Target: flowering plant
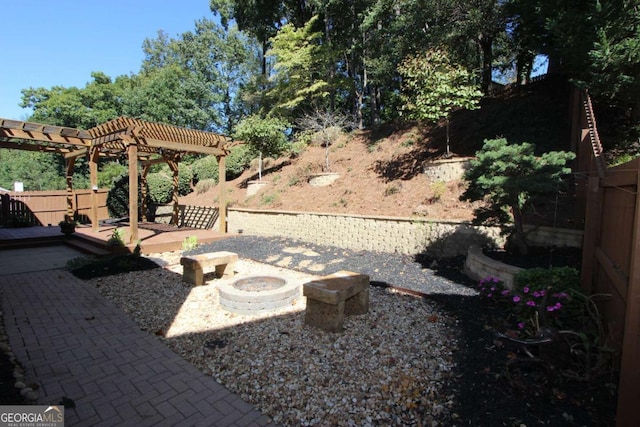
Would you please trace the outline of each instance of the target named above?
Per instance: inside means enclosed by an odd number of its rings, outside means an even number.
[[[563,312],[567,311],[567,307],[571,302],[571,298],[568,292],[554,290],[554,286],[546,286],[534,285],[524,286],[520,289],[508,289],[500,279],[494,277],[488,277],[479,282],[478,289],[481,297],[491,303],[506,309],[507,320],[513,327],[514,334],[520,337],[537,337],[541,328],[547,326],[559,327],[562,323]]]

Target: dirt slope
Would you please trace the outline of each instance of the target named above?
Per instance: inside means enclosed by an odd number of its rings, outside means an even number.
[[[258,179],[257,170],[253,168],[227,184],[227,199],[230,206],[263,209],[341,213],[400,217],[423,216],[435,219],[454,219],[467,220],[472,218],[472,208],[470,204],[459,201],[459,196],[464,189],[464,182],[456,181],[448,183],[430,181],[422,172],[422,165],[426,160],[424,155],[429,152],[429,139],[424,137],[419,128],[413,127],[405,129],[397,129],[385,136],[378,138],[370,132],[363,131],[342,137],[333,143],[329,150],[330,171],[340,174],[340,178],[329,186],[313,187],[307,182],[313,174],[322,172],[325,164],[325,148],[320,146],[309,146],[305,152],[295,158],[285,157],[271,162],[263,172],[263,180],[269,184],[256,195],[247,197],[247,182]],[[206,206],[217,206],[218,187],[202,194],[193,193],[181,199],[181,203]]]
[[[395,125],[391,124],[372,130],[358,131],[334,141],[329,150],[330,171],[340,173],[340,178],[328,187],[312,187],[307,182],[311,175],[324,171],[325,148],[314,144],[296,158],[281,158],[269,165],[262,178],[270,184],[254,196],[246,197],[247,182],[258,179],[257,170],[253,168],[227,184],[227,196],[230,206],[262,209],[342,213],[399,217],[419,216],[434,220],[471,220],[474,206],[458,200],[466,185],[463,180],[446,183],[430,181],[423,173],[423,165],[427,162],[443,157],[446,148],[444,126],[427,127],[414,124]],[[451,119],[451,152],[456,156],[473,156],[482,146],[485,139],[503,137],[512,143],[530,142],[537,145],[540,152],[569,149],[568,111],[569,87],[565,79],[550,78],[484,99],[480,109],[472,111],[460,110],[453,113]],[[181,199],[181,203],[205,206],[218,206],[218,188],[205,193],[199,194],[195,192]],[[538,209],[536,223],[549,222],[543,209]]]

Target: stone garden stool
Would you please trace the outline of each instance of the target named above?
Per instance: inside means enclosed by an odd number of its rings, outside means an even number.
[[[307,298],[305,314],[305,323],[329,332],[342,332],[345,315],[358,315],[367,313],[369,305],[369,276],[346,271],[340,271],[335,273],[307,283],[303,284],[303,295]]]
[[[199,286],[204,284],[204,271],[208,268],[215,267],[216,277],[230,278],[234,276],[234,266],[238,259],[238,255],[236,253],[221,251],[196,255],[186,256],[181,258],[180,262],[183,266],[183,281],[194,285]]]

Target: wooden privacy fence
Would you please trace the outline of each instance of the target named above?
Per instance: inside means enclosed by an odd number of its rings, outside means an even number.
[[[572,148],[577,154],[574,170],[576,174],[576,202],[578,213],[584,213],[584,235],[581,280],[586,295],[602,294],[606,297],[596,299],[609,336],[609,344],[620,354],[617,417],[617,426],[640,426],[640,412],[637,407],[640,397],[640,199],[637,194],[640,184],[640,158],[613,168],[607,168],[602,157],[603,150],[598,133],[591,99],[586,91],[575,89],[572,95],[573,111]]]
[[[67,190],[61,191],[44,191],[12,192],[0,194],[0,225],[5,227],[26,226],[39,226],[56,225],[63,220],[67,209]],[[91,209],[91,196],[92,190],[74,190],[72,194],[72,208],[77,219],[89,218]],[[101,189],[97,191],[98,203],[98,220],[109,218],[106,202],[108,189]]]
[[[618,390],[618,402],[617,421],[620,426],[640,426],[640,413],[637,407],[640,397],[640,199],[637,194],[640,183],[640,158],[607,170],[604,178],[593,176],[588,179],[587,200],[583,254],[582,282],[587,294],[607,294],[607,298],[599,303],[599,307],[607,324],[613,346],[620,351],[620,378]]]

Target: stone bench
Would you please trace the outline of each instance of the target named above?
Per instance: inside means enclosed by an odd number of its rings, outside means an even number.
[[[346,271],[340,271],[335,273],[307,283],[303,284],[303,294],[306,298],[305,324],[319,328],[329,332],[342,332],[345,315],[358,315],[367,313],[369,305],[369,276]]]
[[[217,277],[230,278],[234,276],[234,266],[238,259],[238,255],[236,253],[221,251],[223,252],[217,252],[181,257],[180,263],[183,265],[183,281],[194,285],[199,286],[204,284],[204,271],[215,266],[215,272]]]

